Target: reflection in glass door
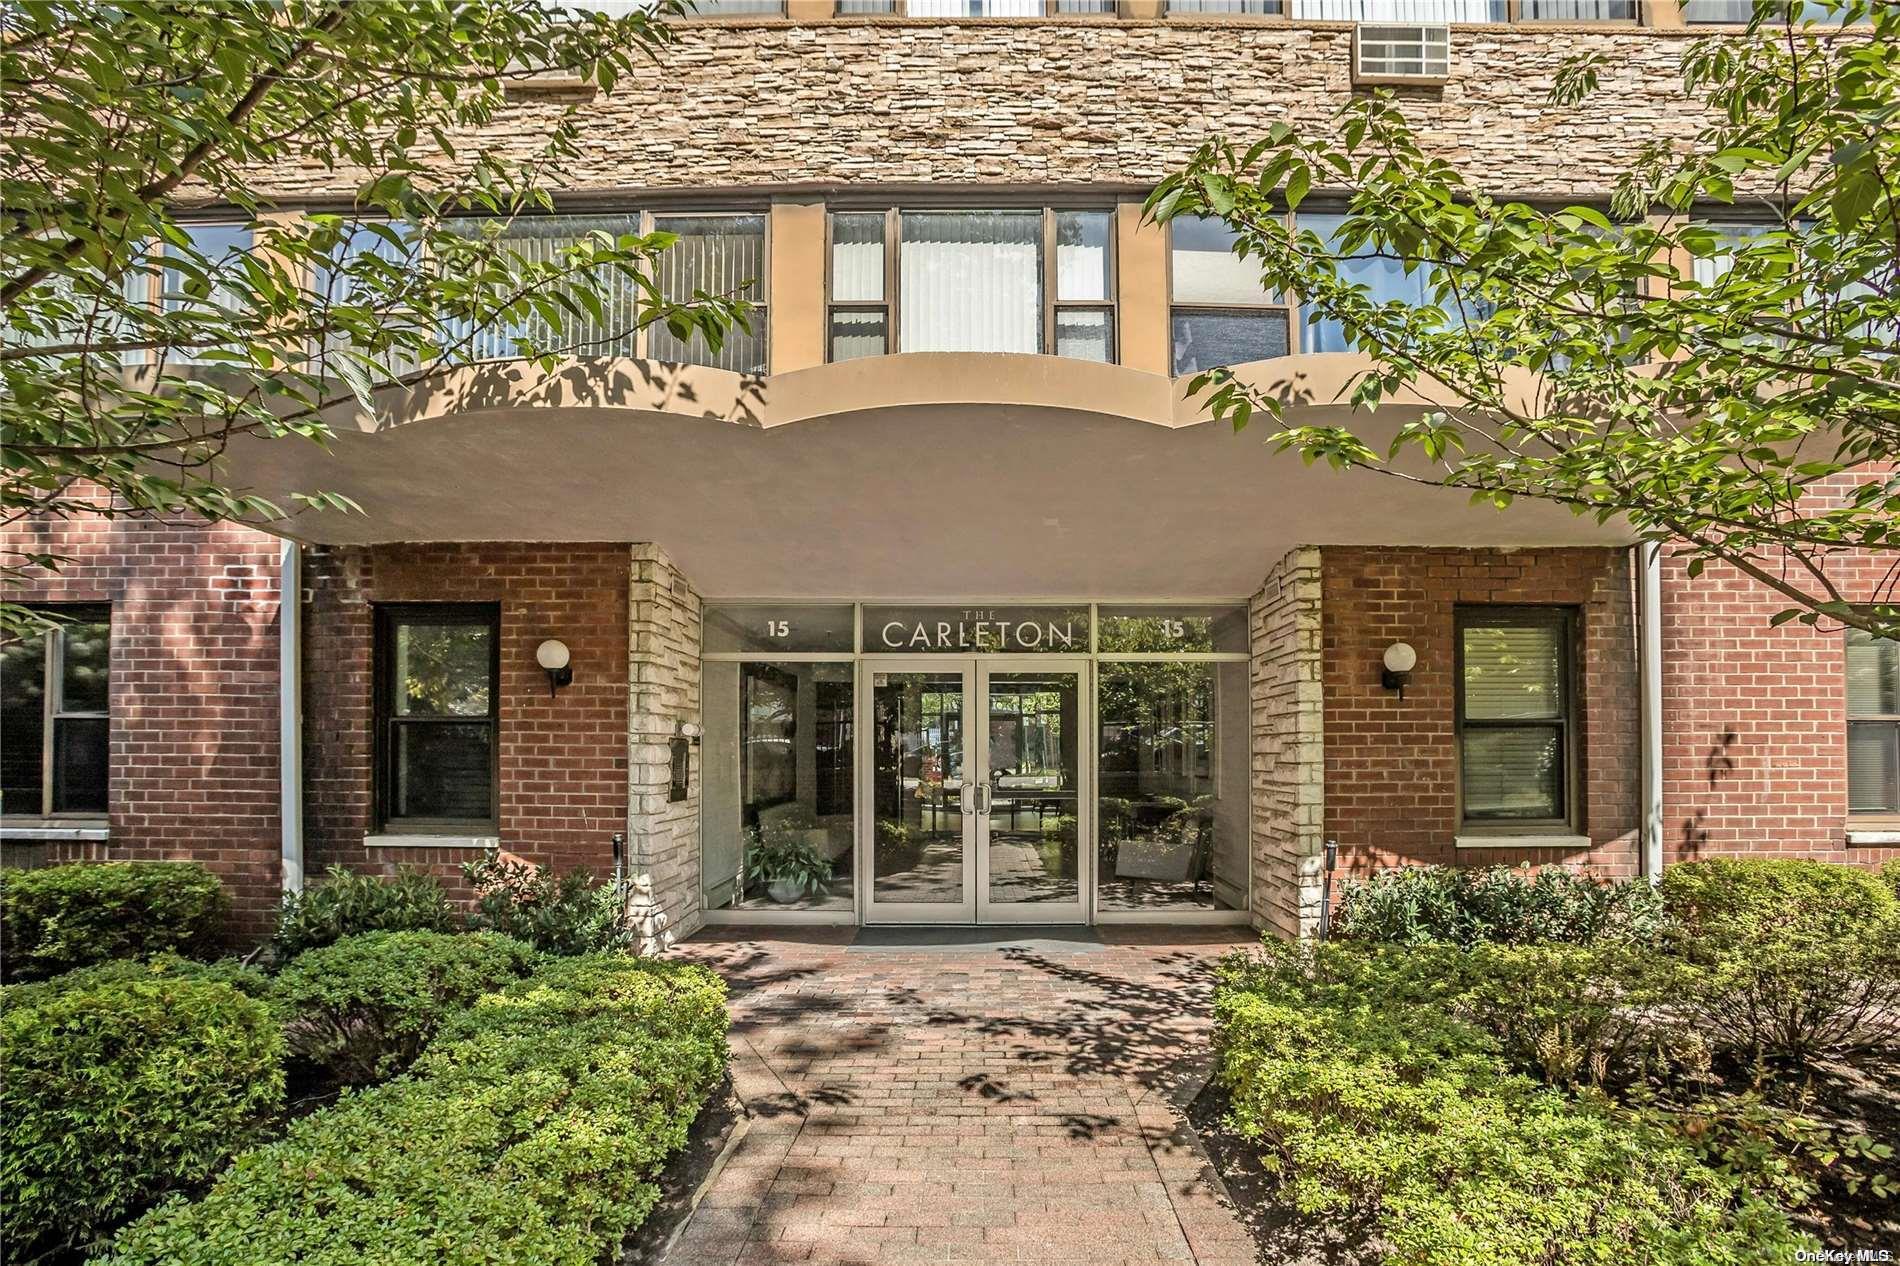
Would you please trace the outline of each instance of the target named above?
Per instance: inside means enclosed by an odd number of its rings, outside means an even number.
[[[938,664],[925,671],[893,670],[880,665],[870,673],[870,758],[867,917],[872,921],[969,922],[975,915],[973,787],[966,777],[965,705],[971,694],[969,669]]]
[[[1085,664],[984,660],[979,664],[980,694],[986,703],[987,721],[975,759],[983,774],[974,792],[979,866],[978,919],[983,922],[1080,922],[1086,918],[1080,841],[1086,839],[1083,744],[1090,727],[1086,716]]]

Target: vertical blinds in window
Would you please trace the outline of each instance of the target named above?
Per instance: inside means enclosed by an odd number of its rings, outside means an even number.
[[[1040,352],[1042,312],[1040,264],[1041,212],[946,212],[907,212],[903,215],[900,260],[900,328],[904,351]]]
[[[574,350],[576,354],[600,356],[633,355],[638,308],[638,290],[632,279],[616,273],[607,279],[608,295],[602,318],[571,317],[557,330],[537,317],[495,322],[472,334],[466,323],[451,325],[444,337],[452,341],[470,340],[455,359],[474,361],[517,357],[517,342],[525,338]],[[559,259],[562,251],[590,232],[604,231],[615,235],[640,231],[637,214],[600,216],[553,216],[520,218],[500,231],[501,245],[527,262],[542,263]],[[483,231],[484,222],[477,218],[449,223],[450,228],[474,237]]]
[[[685,302],[698,292],[761,303],[764,274],[764,217],[759,215],[720,216],[655,216],[654,230],[678,234],[678,241],[659,256],[656,272],[661,291],[670,301]],[[708,365],[740,372],[762,371],[765,367],[765,312],[756,307],[750,315],[752,330],[748,332],[735,325],[728,329],[720,350],[716,353],[697,335],[688,343],[676,338],[660,324],[650,328],[648,353],[656,359]]]

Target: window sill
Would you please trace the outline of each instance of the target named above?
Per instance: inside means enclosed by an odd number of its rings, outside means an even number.
[[[109,839],[109,827],[106,820],[0,819],[0,841],[15,842],[82,841],[105,841]]]
[[[1900,819],[1882,816],[1848,821],[1845,832],[1846,843],[1849,847],[1860,846],[1885,846],[1900,845]]]
[[[499,837],[494,835],[439,834],[419,833],[388,833],[365,835],[364,848],[417,848],[493,850],[499,848]]]
[[[1544,833],[1527,833],[1523,834],[1461,834],[1454,837],[1454,845],[1460,849],[1559,849],[1569,851],[1580,851],[1592,847],[1592,841],[1585,835]]]

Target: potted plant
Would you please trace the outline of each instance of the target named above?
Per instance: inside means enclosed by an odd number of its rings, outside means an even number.
[[[771,830],[762,835],[756,831],[750,833],[751,841],[747,861],[751,875],[764,886],[770,899],[781,904],[791,904],[805,897],[822,891],[831,874],[831,866],[806,839],[804,833],[796,830]]]

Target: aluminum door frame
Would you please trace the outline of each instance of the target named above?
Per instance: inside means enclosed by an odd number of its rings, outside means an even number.
[[[967,720],[978,689],[978,670],[973,657],[944,655],[938,656],[860,656],[857,716],[858,754],[857,874],[864,925],[915,923],[970,925],[976,922],[977,875],[976,870],[977,828],[973,805],[975,785],[970,776],[979,757],[986,757],[986,749],[975,747]],[[873,726],[875,680],[879,673],[927,673],[962,676],[964,695],[964,775],[961,800],[963,895],[961,902],[880,902],[875,891],[875,736]]]
[[[974,814],[976,829],[976,922],[983,925],[1037,924],[1089,924],[1092,916],[1094,881],[1093,819],[1094,749],[1094,693],[1090,659],[1085,656],[1029,655],[1021,656],[981,656],[976,661],[976,692],[983,709],[983,726],[974,766],[987,783],[989,755],[989,690],[993,673],[1075,673],[1077,694],[1077,814],[1077,894],[1074,902],[993,902],[990,898],[990,815],[983,811]],[[972,746],[966,738],[966,761]],[[995,789],[990,787],[990,803],[994,803]]]

